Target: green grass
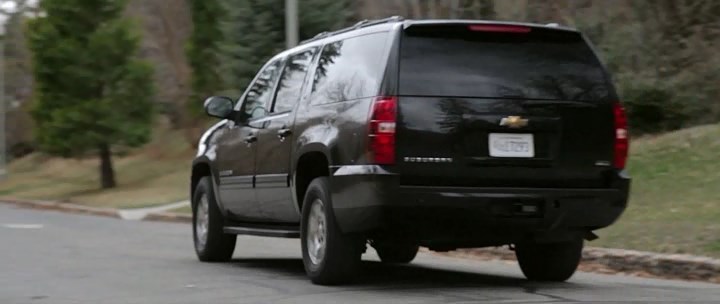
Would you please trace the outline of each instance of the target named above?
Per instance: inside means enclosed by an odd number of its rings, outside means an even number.
[[[612,226],[597,233],[602,237],[591,245],[673,253],[686,253],[720,257],[720,125],[710,125],[683,130],[658,136],[638,139],[633,142],[629,167],[633,180],[630,203],[626,212],[619,221]]]
[[[98,158],[74,159],[66,159],[52,158],[38,154],[34,154],[10,163],[8,178],[0,182],[0,197],[9,197],[25,199],[57,200],[93,206],[124,208],[140,207],[164,204],[186,199],[188,194],[189,166],[193,153],[180,132],[160,129],[151,143],[140,149],[128,151],[125,156],[117,156],[113,158],[118,187],[108,190],[101,190],[99,186]]]

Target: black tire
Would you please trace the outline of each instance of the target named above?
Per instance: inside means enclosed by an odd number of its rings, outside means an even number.
[[[416,256],[419,250],[419,246],[414,244],[408,243],[387,243],[380,242],[372,244],[373,246],[378,254],[378,255],[383,263],[392,264],[406,264],[412,262]]]
[[[335,285],[349,282],[355,278],[360,264],[362,251],[360,247],[365,243],[358,237],[341,233],[334,216],[327,177],[320,177],[313,180],[308,188],[303,201],[301,235],[301,242],[303,261],[307,275],[314,284],[325,285]],[[317,254],[310,255],[308,240],[316,234],[309,231],[310,227],[309,223],[312,210],[314,205],[319,205],[318,214],[324,215],[323,221],[324,227],[324,232],[316,235],[324,235],[323,242],[324,246],[323,255]],[[314,228],[321,225],[313,225]]]
[[[515,253],[521,269],[527,279],[535,281],[558,282],[563,282],[569,279],[576,271],[582,256],[583,242],[582,238],[571,242],[553,243],[540,243],[526,242],[516,244]]]
[[[193,219],[193,237],[196,253],[199,260],[205,262],[222,262],[229,261],[232,257],[236,242],[237,236],[232,234],[227,234],[223,232],[223,217],[217,204],[214,194],[210,177],[202,177],[199,182],[195,190],[192,203]],[[198,233],[198,212],[201,207],[203,196],[207,201],[207,217],[208,215],[206,240],[204,243],[200,241]]]

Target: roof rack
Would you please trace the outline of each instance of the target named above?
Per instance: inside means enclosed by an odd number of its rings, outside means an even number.
[[[366,19],[358,22],[352,26],[338,30],[330,32],[326,31],[320,33],[309,39],[300,42],[300,45],[304,44],[324,38],[347,32],[361,28],[367,27],[379,24],[398,22],[405,20],[400,16],[393,16],[391,17],[374,20],[368,20]]]

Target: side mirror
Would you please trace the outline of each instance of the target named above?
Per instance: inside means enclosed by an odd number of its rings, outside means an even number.
[[[205,100],[204,105],[205,112],[210,116],[225,119],[229,118],[233,112],[233,102],[230,98],[221,96],[214,96]]]

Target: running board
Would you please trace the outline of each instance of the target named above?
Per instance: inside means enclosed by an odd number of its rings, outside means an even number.
[[[271,237],[288,238],[300,238],[300,232],[298,227],[287,226],[277,227],[254,227],[232,226],[224,227],[224,232],[230,234],[248,235],[259,236]]]

